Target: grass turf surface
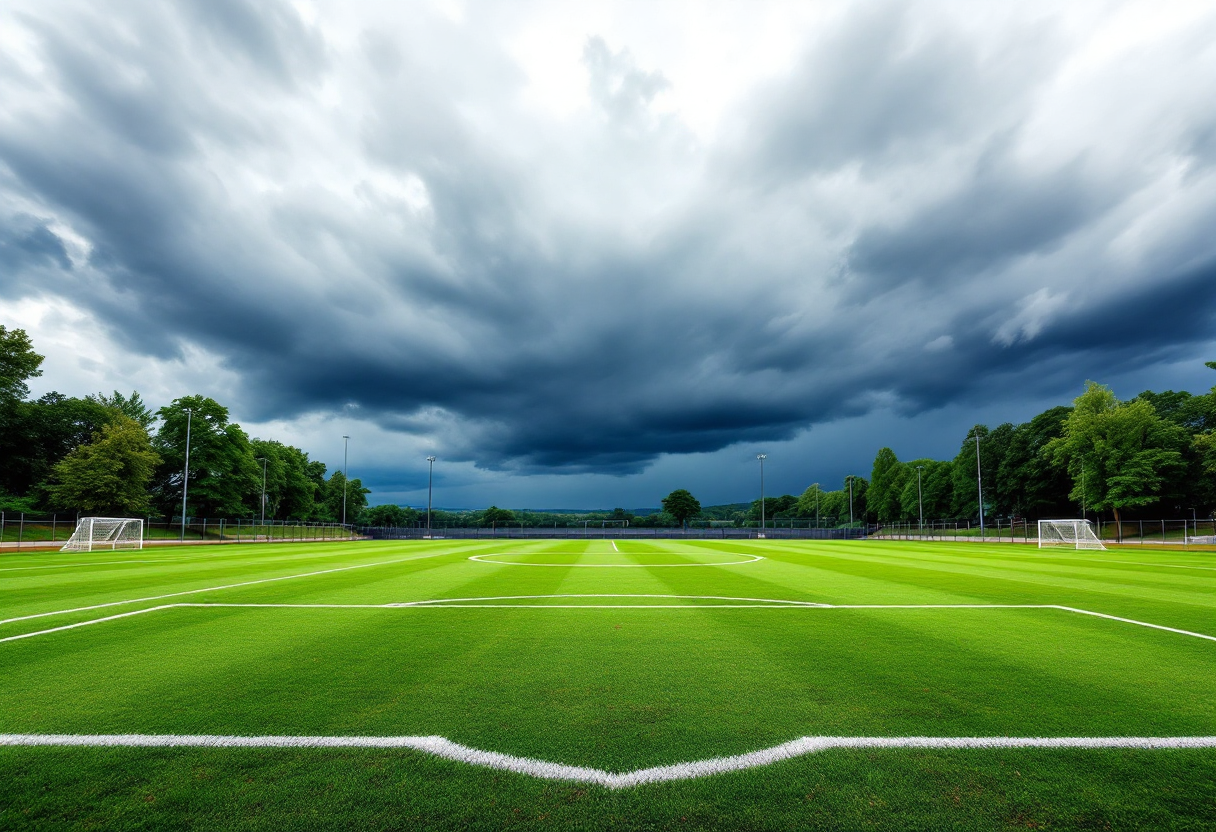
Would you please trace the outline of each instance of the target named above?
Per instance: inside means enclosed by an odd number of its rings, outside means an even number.
[[[117,553],[0,556],[0,618],[0,639],[167,604],[388,605],[440,599],[605,595],[703,597],[533,598],[473,602],[500,606],[348,607],[189,606],[169,608],[0,644],[0,733],[130,733],[383,736],[436,734],[472,747],[617,772],[748,752],[804,736],[1164,736],[1216,734],[1216,642],[1053,609],[836,609],[738,605],[743,598],[834,604],[1058,604],[1216,636],[1216,561],[1210,553],[1041,551],[1027,546],[896,542],[425,541],[216,547]],[[1216,828],[1216,751],[926,750],[828,751],[746,771],[617,791],[482,769],[405,750],[9,748],[0,748],[0,828],[445,828],[1010,828]]]

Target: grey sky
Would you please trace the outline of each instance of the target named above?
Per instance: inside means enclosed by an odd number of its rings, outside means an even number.
[[[138,389],[156,405],[195,391],[219,398],[252,433],[293,441],[332,465],[341,458],[340,434],[352,433],[352,467],[385,499],[418,502],[428,452],[440,456],[447,505],[652,505],[672,487],[687,487],[711,503],[751,498],[755,450],[768,450],[778,491],[866,472],[881,443],[904,455],[952,456],[969,424],[1023,419],[1074,396],[1089,377],[1132,395],[1145,387],[1207,389],[1216,328],[1216,13],[1205,3],[785,3],[683,4],[200,2],[168,4],[13,1],[0,18],[0,320],[27,329],[49,360],[38,390]]]

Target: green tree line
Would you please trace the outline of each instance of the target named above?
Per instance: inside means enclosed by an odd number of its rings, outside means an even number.
[[[357,478],[347,482],[342,471],[327,472],[326,466],[300,449],[272,439],[252,438],[230,418],[228,409],[208,396],[184,396],[153,412],[138,392],[103,394],[74,398],[53,392],[29,401],[28,380],[40,376],[42,359],[23,330],[0,327],[0,511],[62,511],[98,515],[175,517],[181,510],[187,426],[190,430],[190,461],[187,512],[192,517],[262,517],[263,476],[266,520],[337,521],[342,519],[344,490],[347,520],[355,523],[367,508],[368,491]]]

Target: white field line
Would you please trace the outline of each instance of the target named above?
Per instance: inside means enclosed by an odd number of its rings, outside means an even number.
[[[33,570],[96,566],[105,565],[120,565],[140,563],[141,564],[166,562],[173,559],[157,559],[153,560],[131,560],[121,561],[74,563],[37,566],[15,567],[10,567],[0,568],[0,572]]]
[[[618,552],[619,554],[619,550],[617,547],[615,540],[611,541],[611,542],[614,552]]]
[[[747,560],[713,563],[650,564],[605,564],[583,563],[562,564],[556,563],[532,563],[491,560],[487,558],[506,556],[513,554],[539,554],[537,553],[496,553],[470,556],[468,560],[484,563],[515,566],[538,567],[583,568],[660,568],[683,567],[708,567],[747,564],[766,559],[761,556],[742,553],[725,553],[751,558]]]
[[[29,633],[0,638],[0,643],[38,636],[154,611],[179,608],[204,608],[208,607],[239,608],[348,609],[531,609],[538,610],[561,609],[668,609],[691,610],[720,609],[849,609],[868,610],[901,609],[907,610],[932,609],[1051,609],[1106,619],[1216,642],[1215,636],[1072,607],[1052,604],[887,604],[867,604],[839,605],[771,599],[752,599],[711,596],[611,595],[542,595],[538,596],[508,596],[460,599],[437,599],[429,601],[380,604],[324,604],[181,602],[153,607]],[[632,604],[503,604],[466,602],[521,599],[566,598],[571,597],[645,597],[726,600],[746,601],[751,603],[702,605],[688,604]]]
[[[386,606],[403,607],[441,605],[456,605],[465,603],[516,600],[530,600],[554,598],[650,598],[754,602],[760,605],[811,606],[829,606],[825,604],[815,602],[779,599],[769,599],[742,597],[660,594],[551,594],[549,595],[527,595],[437,599],[395,603]],[[525,605],[530,608],[543,605]]]
[[[1091,561],[1082,561],[1092,565],[1100,565],[1103,563],[1116,563],[1130,565],[1141,565],[1153,567],[1176,568],[1210,571],[1216,571],[1216,567],[1193,566],[1187,565],[1165,564],[1158,564],[1143,562],[1113,561],[1103,561],[1099,562]]]
[[[253,580],[218,586],[146,597],[41,613],[4,619],[0,619],[0,625],[49,616],[67,614],[111,607],[158,600],[192,594],[217,591],[293,579],[393,564],[451,554],[450,552],[439,552],[365,564],[333,568],[304,573]]]
[[[1216,748],[1216,736],[1137,737],[849,737],[807,736],[766,749],[743,754],[614,773],[595,768],[574,766],[466,747],[439,736],[362,737],[356,736],[255,736],[114,734],[110,735],[0,734],[0,746],[203,748],[337,748],[412,749],[452,761],[544,779],[582,783],[617,790],[655,783],[694,779],[753,768],[831,749],[1124,749],[1154,750]]]
[[[1092,611],[1064,606],[1052,605],[1062,610],[1136,625],[1199,638],[1216,642],[1216,636],[1208,635],[1170,627]]]
[[[177,604],[168,604],[122,613],[34,632],[26,633],[0,638],[0,643],[7,642],[49,634],[105,622],[155,611],[174,608],[183,605]]]

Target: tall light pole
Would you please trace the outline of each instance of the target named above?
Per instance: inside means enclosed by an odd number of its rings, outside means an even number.
[[[846,478],[848,484],[849,496],[850,527],[854,522],[853,499],[853,475],[848,475]]]
[[[344,464],[343,499],[342,522],[344,527],[346,524],[347,489],[348,479],[348,453],[349,435],[343,435],[344,443]]]
[[[263,457],[256,460],[262,463],[263,470],[261,500],[261,519],[260,523],[264,528],[265,522],[266,485],[266,474],[267,458]]]
[[[189,459],[190,451],[192,416],[192,409],[185,409],[188,417],[187,432],[185,450],[185,463],[183,477],[183,487],[182,514],[180,534],[180,539],[184,544],[184,533],[186,521],[187,492],[188,488]]]
[[[428,537],[431,537],[432,494],[433,476],[433,464],[436,460],[436,456],[428,456],[427,459],[429,465],[428,474],[428,494],[427,517],[427,529]]]
[[[819,499],[820,495],[820,484],[816,482],[813,484],[816,490],[815,494],[816,500],[816,530],[820,527]]]
[[[765,529],[765,508],[764,485],[764,461],[766,458],[766,454],[757,454],[757,459],[760,463],[760,481],[761,503],[761,536]]]
[[[980,455],[979,434],[977,429],[975,436],[977,459],[977,485],[979,501],[979,514],[981,538],[984,539],[984,510],[982,492],[982,477],[980,463]]]
[[[922,480],[922,473],[923,465],[916,466],[918,473],[918,497],[919,519],[919,527],[923,532],[923,503]]]

